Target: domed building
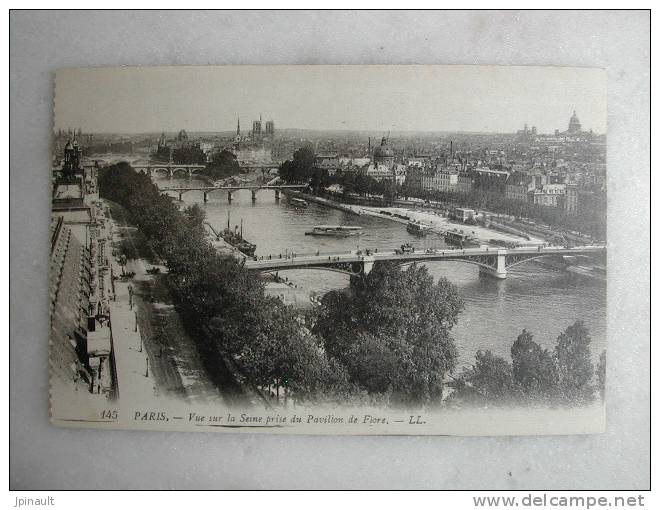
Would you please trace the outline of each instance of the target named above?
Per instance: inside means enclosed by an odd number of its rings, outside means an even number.
[[[376,166],[384,166],[390,169],[394,166],[394,151],[387,145],[387,141],[386,137],[383,137],[380,146],[376,147],[373,153],[373,161]]]
[[[582,131],[581,126],[581,124],[576,114],[576,111],[574,110],[569,122],[568,131],[566,131],[570,134],[574,134],[579,133]]]

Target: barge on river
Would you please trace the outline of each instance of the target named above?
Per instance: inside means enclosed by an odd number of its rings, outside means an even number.
[[[251,243],[243,238],[243,222],[241,218],[240,230],[239,226],[235,226],[233,231],[230,227],[229,213],[228,215],[227,226],[221,234],[222,237],[227,243],[236,248],[242,253],[249,257],[253,257],[256,250],[256,244]]]
[[[418,237],[424,237],[428,234],[431,229],[431,226],[418,221],[411,221],[407,224],[406,231]]]
[[[363,234],[362,227],[356,226],[321,225],[313,226],[313,230],[305,232],[305,235],[324,236],[343,237],[358,236]]]
[[[303,199],[299,198],[292,197],[291,199],[290,197],[290,203],[296,207],[306,207],[309,205],[307,201]]]
[[[457,246],[461,248],[474,247],[480,246],[478,240],[474,237],[466,233],[462,230],[453,230],[445,232],[445,243],[449,245]]]

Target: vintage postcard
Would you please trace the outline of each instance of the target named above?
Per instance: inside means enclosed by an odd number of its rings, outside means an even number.
[[[52,214],[50,234],[50,415],[58,426],[198,431],[328,434],[420,434],[495,435],[597,433],[605,428],[606,318],[606,75],[603,69],[551,67],[471,66],[225,66],[66,69],[56,72],[52,153]]]

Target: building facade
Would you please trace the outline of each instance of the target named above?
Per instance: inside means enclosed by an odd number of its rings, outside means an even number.
[[[452,192],[457,190],[459,174],[455,172],[445,169],[441,169],[431,173],[422,175],[421,184],[422,189],[431,191]]]

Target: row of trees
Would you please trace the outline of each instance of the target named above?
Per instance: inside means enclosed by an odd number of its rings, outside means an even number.
[[[477,351],[474,366],[464,370],[453,382],[454,390],[451,400],[492,405],[497,404],[541,403],[550,404],[586,404],[593,401],[597,395],[604,397],[606,369],[606,352],[602,351],[595,371],[591,357],[589,332],[582,322],[577,321],[559,335],[554,351],[548,351],[535,342],[531,333],[523,330],[511,347],[511,363],[501,357],[495,356],[489,351]]]
[[[328,183],[341,185],[343,190],[344,195],[356,194],[360,196],[365,196],[369,195],[381,196],[386,200],[392,200],[396,194],[396,187],[390,179],[377,180],[372,177],[360,172],[346,172],[344,173],[339,173],[334,176],[328,178]]]
[[[313,150],[306,146],[295,151],[293,155],[293,159],[285,161],[279,168],[279,176],[287,183],[309,183],[310,187],[317,193],[333,184],[338,184],[342,186],[344,195],[356,194],[361,196],[370,195],[378,195],[392,198],[395,192],[390,181],[386,180],[379,181],[361,172],[339,172],[331,177],[326,169],[320,169],[315,166],[315,155]]]
[[[198,144],[187,143],[172,149],[172,159],[175,164],[205,164],[207,160],[206,155]],[[169,161],[170,157],[170,147],[166,145],[159,145],[157,150],[152,157],[157,161]]]

